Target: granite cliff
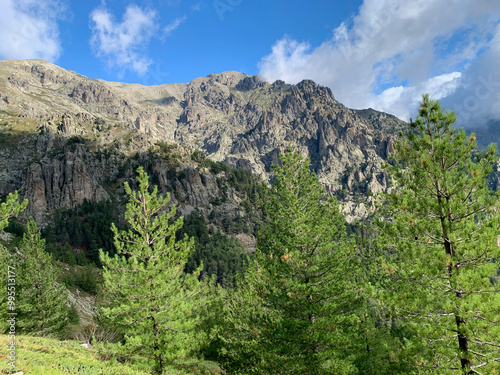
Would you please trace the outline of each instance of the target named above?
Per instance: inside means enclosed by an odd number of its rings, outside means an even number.
[[[391,150],[395,135],[405,124],[393,116],[370,109],[353,111],[336,100],[331,90],[306,80],[292,86],[279,80],[271,84],[243,74],[231,71],[196,79],[188,83],[159,85],[150,87],[91,79],[41,60],[5,60],[0,62],[0,193],[5,194],[16,189],[31,201],[27,213],[41,221],[57,207],[71,208],[85,200],[96,201],[110,198],[120,181],[133,175],[132,167],[139,161],[148,163],[162,189],[173,191],[177,202],[186,213],[198,206],[209,212],[214,199],[222,194],[213,175],[189,157],[194,150],[201,150],[211,160],[224,161],[231,166],[244,169],[267,179],[270,165],[277,162],[279,153],[291,146],[308,155],[321,181],[327,190],[339,196],[350,219],[365,217],[370,200],[365,193],[386,190],[388,176],[379,168]],[[176,148],[179,157],[173,163],[171,149]],[[231,199],[237,205],[238,198],[234,193]],[[164,149],[170,150],[161,158]]]

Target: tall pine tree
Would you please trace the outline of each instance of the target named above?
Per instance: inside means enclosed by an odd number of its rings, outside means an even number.
[[[500,258],[500,249],[497,243],[500,221],[497,195],[488,189],[486,179],[496,161],[495,148],[491,145],[486,152],[475,152],[475,135],[467,136],[463,130],[457,131],[452,126],[456,115],[452,112],[443,113],[438,102],[432,101],[424,94],[417,120],[412,122],[408,137],[396,145],[392,163],[386,167],[396,183],[394,191],[387,195],[380,212],[381,242],[385,255],[381,264],[385,275],[382,285],[387,305],[392,309],[394,317],[403,323],[406,334],[402,348],[402,359],[412,365],[416,373],[457,374],[492,374],[500,372],[500,292],[498,283],[492,281],[499,265],[494,262]]]
[[[357,337],[361,337],[362,319],[359,308],[361,285],[353,284],[359,270],[355,256],[356,246],[346,233],[343,217],[340,213],[337,201],[325,193],[316,176],[309,168],[309,161],[296,152],[290,151],[280,156],[283,166],[274,168],[276,180],[267,199],[266,211],[268,216],[268,223],[259,234],[257,249],[242,282],[227,303],[228,318],[233,328],[224,336],[229,348],[226,355],[232,358],[232,366],[238,371],[275,374],[309,374],[356,373],[354,362],[359,348]]]
[[[133,191],[125,182],[125,190],[129,197],[125,215],[129,225],[129,230],[118,230],[113,224],[114,242],[118,254],[112,258],[101,250],[100,257],[103,267],[104,288],[109,304],[101,309],[103,315],[116,329],[124,334],[125,339],[123,344],[116,347],[124,355],[140,354],[149,359],[155,372],[161,374],[164,369],[179,362],[194,354],[205,341],[204,333],[197,329],[199,322],[198,313],[204,302],[207,286],[198,280],[201,267],[191,274],[184,273],[184,266],[194,250],[193,240],[186,237],[176,242],[176,233],[183,225],[182,217],[173,221],[176,211],[175,205],[170,211],[164,209],[169,201],[169,194],[165,198],[157,196],[157,187],[149,193],[148,176],[140,166],[138,174],[139,191]]]
[[[45,251],[45,241],[38,230],[35,221],[30,218],[27,224],[25,233],[19,247],[21,253],[16,255],[16,263],[18,290],[18,324],[19,332],[44,336],[52,334],[60,334],[69,321],[69,309],[66,304],[67,296],[62,285],[56,282],[60,272],[54,264],[51,255]]]

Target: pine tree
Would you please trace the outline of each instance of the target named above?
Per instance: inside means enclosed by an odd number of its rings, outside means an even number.
[[[228,304],[228,318],[233,324],[234,330],[225,337],[230,347],[228,355],[233,356],[233,360],[257,373],[296,374],[310,374],[355,373],[354,361],[359,342],[355,337],[361,334],[361,318],[359,314],[359,293],[362,285],[354,286],[358,265],[355,259],[356,246],[346,233],[345,225],[336,200],[326,195],[315,174],[309,170],[309,161],[296,152],[290,151],[280,156],[283,166],[274,168],[276,180],[267,199],[266,210],[269,222],[259,234],[257,249],[243,281]],[[238,343],[244,346],[244,350],[235,348]]]
[[[0,307],[1,305],[3,310],[8,308],[7,301],[8,293],[16,293],[16,290],[7,290],[8,286],[9,272],[10,271],[16,274],[15,265],[13,262],[8,250],[0,243],[0,280],[2,293],[0,293]],[[8,226],[8,219],[16,216],[26,208],[28,201],[24,200],[21,204],[18,200],[18,193],[17,192],[11,193],[7,196],[6,201],[0,204],[0,232]],[[7,326],[7,322],[5,318],[0,323],[0,332],[3,332]],[[15,294],[9,294],[14,298],[16,298]],[[15,285],[9,286],[15,289]],[[9,266],[14,267],[14,269],[9,268]],[[6,309],[1,311],[6,312]]]
[[[8,224],[8,219],[16,216],[24,210],[28,204],[28,200],[26,198],[21,204],[18,200],[18,192],[16,191],[7,195],[6,201],[0,204],[0,230],[3,230]]]
[[[453,112],[443,113],[438,102],[429,100],[429,96],[424,94],[417,120],[410,123],[411,127],[408,137],[396,145],[392,163],[386,167],[396,182],[395,190],[388,195],[380,212],[381,242],[385,255],[381,264],[385,275],[382,285],[387,305],[391,307],[394,317],[403,323],[406,334],[402,348],[402,359],[412,364],[416,373],[458,374],[492,374],[500,372],[500,292],[498,282],[492,282],[499,266],[494,262],[500,258],[500,249],[497,243],[500,221],[497,195],[488,189],[486,179],[496,161],[495,148],[491,145],[487,151],[475,153],[475,135],[467,136],[463,130],[458,131],[451,126],[456,117]]]
[[[45,243],[37,229],[36,223],[30,218],[27,224],[25,233],[19,247],[21,254],[16,255],[16,266],[18,277],[18,322],[19,332],[45,336],[51,334],[59,334],[68,323],[69,308],[66,304],[67,296],[63,287],[56,282],[60,272],[55,266],[51,255],[45,251]]]
[[[120,332],[125,336],[124,346],[116,347],[124,354],[141,354],[153,362],[154,371],[159,374],[168,366],[181,362],[194,353],[205,341],[204,333],[196,329],[199,323],[198,312],[204,303],[207,286],[197,280],[201,267],[191,274],[184,273],[184,266],[194,250],[193,240],[186,237],[176,242],[176,233],[183,225],[182,217],[172,222],[176,211],[175,204],[169,212],[164,210],[169,201],[169,194],[165,198],[157,196],[157,186],[150,194],[147,174],[140,166],[138,174],[139,191],[132,191],[129,185],[125,182],[125,190],[129,197],[125,217],[129,224],[129,230],[118,230],[113,224],[114,241],[118,255],[111,257],[101,250],[100,257],[103,267],[104,288],[109,304],[101,309],[103,316]]]

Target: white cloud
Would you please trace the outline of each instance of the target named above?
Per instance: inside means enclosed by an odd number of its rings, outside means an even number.
[[[415,118],[416,109],[423,93],[428,93],[433,100],[441,100],[455,91],[460,84],[461,72],[453,72],[451,73],[443,74],[420,82],[413,86],[406,87],[400,86],[392,87],[385,90],[378,95],[372,97],[372,101],[367,106],[383,111],[396,114],[401,119],[407,120],[411,117]]]
[[[54,62],[59,58],[62,51],[59,38],[58,19],[62,17],[65,11],[65,6],[57,0],[0,0],[0,57],[18,59],[39,58]]]
[[[144,75],[152,61],[147,57],[146,50],[152,37],[158,29],[157,18],[157,13],[152,10],[144,10],[134,5],[127,6],[127,8],[121,22],[116,22],[112,14],[105,8],[97,8],[90,14],[92,34],[91,43],[97,56],[106,59],[110,67],[117,67],[123,71],[129,69],[136,72],[140,75]]]
[[[166,26],[164,27],[163,32],[164,37],[167,37],[184,22],[187,18],[188,17],[184,16],[182,17],[176,18],[175,20]]]
[[[500,72],[499,68],[500,56],[500,25],[498,25],[495,34],[488,46],[489,48],[464,70],[460,81],[460,85],[454,93],[446,97],[443,101],[443,105],[456,111],[458,124],[464,126],[482,126],[489,120],[500,120]]]
[[[274,44],[271,54],[263,58],[259,65],[261,76],[267,80],[281,79],[294,84],[303,79],[312,79],[319,83],[330,87],[337,98],[349,107],[358,108],[371,107],[392,113],[404,119],[415,112],[421,93],[428,92],[435,98],[440,99],[460,90],[470,70],[482,57],[487,58],[489,51],[476,60],[478,52],[491,47],[495,42],[491,38],[500,17],[500,2],[487,0],[464,0],[460,1],[432,0],[365,0],[356,16],[346,21],[334,30],[331,38],[315,48],[286,37]],[[490,57],[491,64],[484,63],[492,72],[494,59]]]

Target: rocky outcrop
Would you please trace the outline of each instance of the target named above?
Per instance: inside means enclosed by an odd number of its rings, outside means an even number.
[[[185,177],[175,181],[176,190],[176,196],[190,205],[194,207],[199,207],[208,206],[210,202],[219,196],[219,190],[215,179],[210,173],[200,173],[194,169],[189,168],[183,171]]]
[[[25,197],[29,199],[30,205],[26,213],[40,219],[40,215],[58,208],[72,208],[86,200],[93,201],[99,201],[109,199],[109,195],[98,182],[99,177],[103,173],[92,167],[93,159],[81,145],[76,145],[74,151],[65,150],[61,158],[45,158],[38,162],[34,162],[28,166],[26,182],[22,190]]]
[[[10,175],[19,180],[16,185],[31,202],[29,212],[34,215],[60,207],[71,207],[85,199],[93,200],[106,199],[109,195],[102,186],[110,170],[115,177],[118,167],[115,163],[98,161],[89,149],[132,155],[152,147],[158,142],[173,143],[192,149],[201,149],[212,159],[250,170],[267,180],[271,163],[278,163],[278,154],[291,146],[308,155],[321,181],[327,190],[334,192],[342,188],[342,179],[347,170],[350,174],[348,186],[366,185],[374,191],[387,189],[387,176],[381,172],[380,166],[393,149],[394,136],[404,124],[395,117],[369,109],[360,111],[348,109],[336,100],[331,90],[306,80],[292,86],[280,80],[270,84],[237,72],[226,72],[196,79],[186,84],[172,84],[148,87],[93,80],[40,60],[12,61],[0,61],[0,120],[3,112],[10,122],[18,115],[39,125],[34,141],[37,145],[24,156],[12,151],[8,152],[10,160],[2,162],[9,172],[0,176],[0,189],[5,193]],[[216,183],[211,175],[187,168],[186,178],[175,186],[180,200],[193,207],[214,200]],[[358,204],[359,198],[353,199],[352,193],[345,196],[346,206],[354,219],[364,212]],[[60,152],[61,145],[56,144],[57,137],[80,137],[92,147],[76,143]],[[168,183],[167,175],[158,172],[158,177]]]
[[[81,294],[79,289],[76,289],[74,294],[66,288],[67,298],[67,304],[74,307],[78,313],[80,324],[83,328],[89,325],[95,324],[94,319],[98,317],[99,313],[96,301],[94,296],[84,296]]]

